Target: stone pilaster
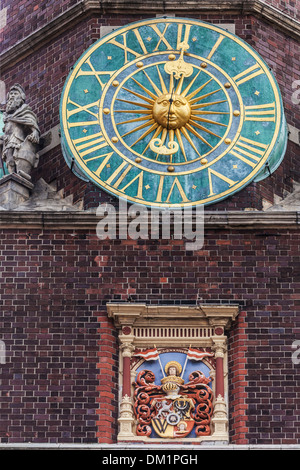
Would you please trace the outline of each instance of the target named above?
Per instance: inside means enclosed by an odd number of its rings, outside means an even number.
[[[129,439],[132,437],[135,437],[133,433],[133,429],[134,417],[132,399],[127,395],[122,397],[120,405],[120,413],[118,421],[120,426],[118,437],[118,440]]]

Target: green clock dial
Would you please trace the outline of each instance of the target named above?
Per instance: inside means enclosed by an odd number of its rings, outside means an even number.
[[[251,182],[265,178],[278,167],[284,155],[287,139],[287,133],[280,92],[270,69],[255,51],[239,38],[215,26],[195,20],[178,18],[162,18],[143,21],[118,29],[98,41],[81,56],[68,77],[62,94],[60,111],[63,153],[68,164],[82,177],[93,182],[105,191],[129,201],[155,207],[177,208],[215,203],[240,190]]]

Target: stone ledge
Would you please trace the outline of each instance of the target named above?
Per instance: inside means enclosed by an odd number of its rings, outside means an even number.
[[[145,303],[113,302],[106,303],[108,317],[113,318],[116,326],[120,328],[126,325],[132,325],[135,327],[149,326],[149,321],[155,319],[155,325],[170,325],[170,320],[173,320],[172,327],[178,324],[182,328],[191,324],[195,321],[198,325],[200,319],[204,320],[205,324],[211,319],[218,320],[224,326],[235,320],[239,312],[239,306],[236,304],[205,304],[199,303],[199,305],[176,305],[149,305]]]
[[[0,210],[0,230],[15,228],[19,228],[28,230],[29,228],[58,230],[65,229],[90,230],[96,230],[97,223],[103,218],[96,215],[96,209],[92,211],[41,211],[10,211]],[[217,211],[215,212],[205,212],[205,229],[239,229],[243,230],[266,229],[299,229],[300,223],[300,212],[296,211],[284,211],[264,212],[256,211],[252,212],[244,211],[235,211],[225,212]],[[150,218],[151,214],[149,210],[149,227],[151,222]],[[134,219],[128,218],[127,223]]]
[[[163,2],[159,1],[137,0],[130,2],[126,0],[104,0],[100,2],[96,0],[83,0],[67,10],[48,23],[0,54],[0,58],[2,73],[5,69],[9,68],[33,52],[38,50],[43,46],[84,19],[94,14],[97,16],[109,13],[114,14],[138,14],[167,15],[175,12],[177,16],[192,14],[212,13],[213,14],[219,13],[231,15],[234,14],[253,15],[265,21],[274,25],[286,34],[298,40],[300,37],[300,21],[265,3],[261,0],[233,0],[229,2],[228,0],[202,1],[192,1],[182,2],[178,0],[168,1]]]

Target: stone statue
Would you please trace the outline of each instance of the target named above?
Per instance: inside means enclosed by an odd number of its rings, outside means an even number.
[[[40,134],[36,116],[31,109],[25,102],[26,98],[24,90],[19,84],[15,84],[10,89],[7,96],[7,102],[5,111],[3,115],[4,126],[3,130],[4,134],[0,139],[0,153],[2,148],[2,159],[6,164],[9,174],[16,173],[29,180],[31,179],[31,171],[38,166],[39,158],[37,151],[39,150]]]

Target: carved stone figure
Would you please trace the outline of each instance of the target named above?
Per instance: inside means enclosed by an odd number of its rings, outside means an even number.
[[[25,178],[31,180],[31,170],[37,167],[39,159],[37,152],[39,148],[40,136],[40,131],[38,125],[36,116],[31,109],[29,105],[25,103],[26,97],[24,90],[19,84],[15,84],[10,89],[7,96],[7,102],[5,111],[3,115],[4,127],[3,129],[4,133],[0,141],[0,152],[2,146],[2,159],[6,164],[9,173],[16,173]]]

